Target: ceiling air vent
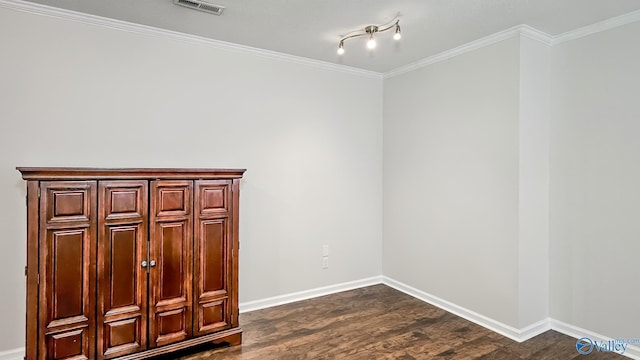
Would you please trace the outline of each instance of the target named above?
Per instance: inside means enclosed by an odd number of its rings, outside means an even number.
[[[217,5],[209,3],[199,0],[173,0],[174,4],[201,11],[211,13],[217,15],[221,15],[225,8],[224,6]]]

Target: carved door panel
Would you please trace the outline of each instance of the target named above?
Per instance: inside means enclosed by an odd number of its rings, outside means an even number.
[[[192,333],[192,215],[193,181],[184,181],[159,180],[151,182],[150,247],[150,276],[149,347],[161,346],[190,338]]]
[[[147,349],[147,270],[146,266],[148,247],[147,219],[148,207],[148,181],[99,181],[98,260],[98,304],[97,347],[98,359],[108,359]]]
[[[222,330],[231,327],[230,296],[229,292],[230,280],[230,269],[231,263],[229,259],[231,255],[230,229],[231,199],[231,180],[200,180],[195,182],[194,239],[194,299],[193,303],[194,319],[194,335],[202,335]]]
[[[39,291],[40,295],[39,312],[39,359],[69,359],[78,360],[95,358],[95,298],[96,276],[95,269],[96,247],[96,181],[60,181],[56,182],[40,182],[40,258],[39,273],[40,280]]]

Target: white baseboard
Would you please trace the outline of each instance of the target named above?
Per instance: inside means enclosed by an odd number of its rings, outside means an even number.
[[[383,276],[383,283],[395,289],[447,311],[463,318],[486,328],[518,342],[524,341],[542,333],[550,329],[548,319],[544,319],[522,329],[518,329],[495,320],[430,294],[385,276]]]
[[[547,318],[521,329],[517,329],[455,304],[385,276],[382,276],[382,282],[386,285],[392,287],[409,295],[445,310],[516,341],[521,342],[543,333],[549,330],[553,330],[578,339],[584,337],[605,341],[612,340],[612,338],[569,324],[551,318]],[[640,360],[640,347],[636,346],[628,346],[627,350],[622,355],[631,359]]]
[[[0,352],[0,360],[23,360],[25,355],[25,349],[23,348],[16,348],[18,349],[14,349]]]
[[[543,333],[551,329],[549,318],[546,318],[519,330],[519,342],[523,342]]]
[[[435,306],[518,342],[522,342],[549,330],[553,330],[578,339],[584,337],[607,341],[612,338],[557,320],[549,318],[541,320],[522,329],[518,329],[495,320],[410,286],[385,276],[377,276],[368,278],[283,295],[247,302],[239,303],[240,313],[248,312],[281,305],[373,285],[381,283]],[[0,360],[23,360],[25,348],[19,348],[0,352]],[[623,356],[636,360],[640,360],[640,346],[629,346]]]
[[[552,329],[556,331],[575,338],[578,339],[583,337],[587,337],[591,339],[603,340],[605,341],[612,340],[612,338],[607,336],[602,335],[589,330],[584,329],[558,320],[550,319],[549,321]],[[640,347],[636,346],[629,346],[623,355],[632,359],[640,360]]]
[[[335,293],[378,284],[382,284],[382,276],[377,276],[344,283],[317,288],[263,299],[239,303],[239,309],[240,313],[248,312],[276,306],[309,299]]]

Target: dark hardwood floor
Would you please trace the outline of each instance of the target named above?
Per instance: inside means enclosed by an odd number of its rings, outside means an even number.
[[[207,349],[198,353],[182,354],[180,360],[230,359],[403,359],[522,359],[551,360],[582,359],[586,360],[607,359],[627,359],[619,355],[594,352],[588,355],[580,355],[575,348],[575,339],[553,331],[549,331],[525,342],[518,343],[468,321],[384,285],[377,285],[267,309],[241,314],[240,321],[244,331],[243,346]]]

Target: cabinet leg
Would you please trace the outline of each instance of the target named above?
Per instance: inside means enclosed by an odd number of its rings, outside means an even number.
[[[221,339],[213,340],[212,342],[213,344],[222,345],[234,346],[241,345],[242,341],[242,333],[238,333],[238,334],[231,335]]]

